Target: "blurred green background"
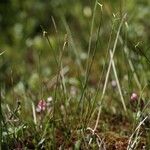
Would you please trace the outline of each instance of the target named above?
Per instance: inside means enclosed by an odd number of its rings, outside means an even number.
[[[40,74],[43,80],[51,77],[52,73],[56,70],[56,63],[51,49],[46,39],[43,35],[42,28],[46,31],[55,52],[58,55],[60,50],[61,52],[66,34],[68,35],[68,46],[66,51],[65,51],[63,63],[73,68],[75,68],[69,76],[75,75],[78,67],[78,61],[80,62],[83,68],[85,68],[85,62],[87,57],[88,45],[94,5],[95,1],[93,0],[25,0],[27,1],[19,0],[0,0],[0,52],[6,51],[0,58],[0,81],[7,92],[14,86],[23,86],[23,88],[28,89],[37,90],[37,86],[35,84],[38,77],[38,72],[40,69]],[[127,13],[127,26],[122,28],[122,35],[125,39],[125,41],[128,45],[130,50],[130,57],[135,64],[135,68],[142,84],[144,85],[148,82],[150,75],[149,67],[150,66],[145,57],[138,52],[135,52],[133,47],[138,44],[143,53],[150,59],[150,53],[149,49],[150,45],[150,20],[149,22],[150,14],[149,12],[150,8],[150,1],[146,0],[138,0],[134,1],[128,0],[109,0],[107,1],[103,0],[98,2],[103,5],[102,12],[100,6],[97,7],[96,12],[96,18],[94,22],[94,31],[92,37],[92,50],[94,47],[96,39],[96,33],[101,20],[101,29],[99,42],[97,47],[94,67],[92,68],[91,83],[94,84],[97,82],[101,69],[104,64],[106,52],[108,46],[108,42],[113,22],[114,22],[113,37],[110,44],[111,48],[114,42],[115,35],[118,28],[118,25],[124,13]],[[119,73],[120,78],[123,78],[125,72],[128,73],[128,68],[123,67],[126,61],[121,50],[121,44],[118,48],[117,56],[119,56],[117,60],[118,61]],[[57,27],[57,31],[55,30],[54,21]]]

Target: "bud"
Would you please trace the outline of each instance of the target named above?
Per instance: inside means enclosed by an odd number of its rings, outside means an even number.
[[[52,104],[53,98],[51,96],[47,98],[47,106],[51,106]]]
[[[47,98],[47,102],[49,103],[53,101],[53,98],[51,96]]]
[[[115,88],[116,88],[117,84],[115,80],[112,80],[111,83],[112,87]]]

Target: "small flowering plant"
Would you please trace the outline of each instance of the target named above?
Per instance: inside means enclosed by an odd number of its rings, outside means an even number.
[[[50,109],[52,101],[53,101],[53,98],[52,97],[48,97],[47,100],[47,101],[43,99],[39,100],[39,101],[36,108],[36,112],[38,113],[45,112],[45,111]]]
[[[46,101],[45,99],[40,99],[37,104],[34,110],[35,110],[33,113],[34,121],[36,125],[38,123],[39,124],[41,129],[43,128],[42,124],[48,116],[48,118],[49,118],[53,116],[52,114],[53,110],[52,112],[53,108],[52,105],[53,99],[52,97],[48,97]],[[36,115],[37,112],[37,117]],[[36,114],[35,112],[36,110]]]

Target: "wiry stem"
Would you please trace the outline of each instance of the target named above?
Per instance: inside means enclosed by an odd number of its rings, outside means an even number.
[[[105,81],[102,93],[100,101],[100,104],[97,118],[96,123],[94,129],[95,130],[96,130],[99,122],[101,112],[102,104],[104,96],[106,89],[106,88],[108,81],[109,76],[111,67],[111,60],[112,58],[113,60],[114,53],[115,53],[118,40],[121,29],[121,28],[126,17],[126,14],[125,14],[122,19],[117,32],[116,39],[115,40],[113,49],[112,53],[112,57],[110,60],[108,68],[106,75]]]

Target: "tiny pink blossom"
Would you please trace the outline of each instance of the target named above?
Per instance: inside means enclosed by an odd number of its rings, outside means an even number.
[[[45,100],[40,100],[37,106],[36,111],[39,112],[47,110],[46,109],[47,104],[46,104]]]
[[[131,97],[129,98],[133,101],[137,101],[138,99],[138,95],[136,93],[132,93]]]

